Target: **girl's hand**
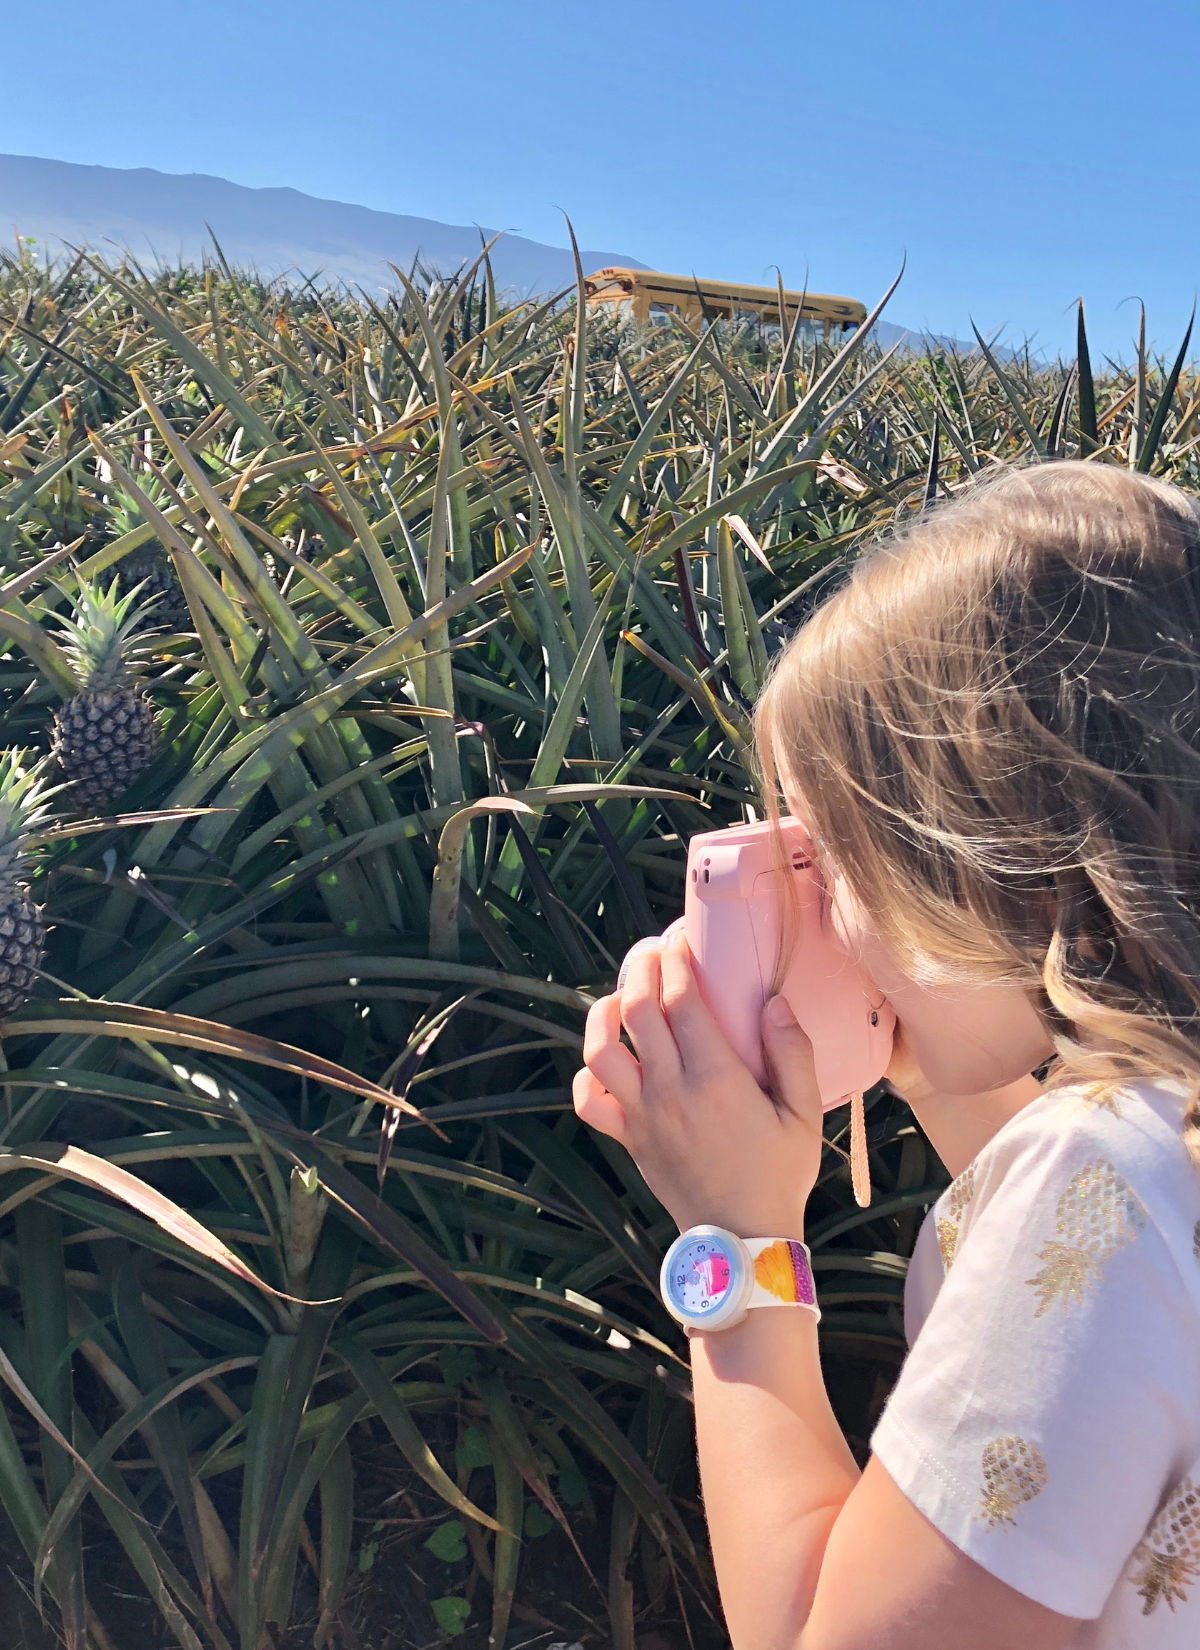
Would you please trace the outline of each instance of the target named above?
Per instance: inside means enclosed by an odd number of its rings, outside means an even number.
[[[625,1144],[654,1192],[681,1228],[712,1222],[743,1236],[802,1236],[805,1203],[818,1175],[822,1144],[822,1109],[814,1077],[811,1044],[780,997],[763,1010],[763,1035],[775,1096],[766,1095],[725,1039],[700,995],[685,937],[676,934],[660,951],[648,949],[633,957],[623,990],[598,1001],[588,1014],[583,1066],[574,1079],[575,1109],[583,1121]],[[632,1040],[636,1056],[621,1041],[622,1026]]]

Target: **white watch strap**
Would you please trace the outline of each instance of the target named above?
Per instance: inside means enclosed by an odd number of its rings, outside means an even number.
[[[819,1321],[821,1315],[817,1302],[810,1253],[807,1246],[797,1240],[778,1238],[753,1238],[742,1240],[752,1259],[754,1274],[754,1289],[747,1303],[747,1309],[785,1304],[802,1306],[813,1312]]]

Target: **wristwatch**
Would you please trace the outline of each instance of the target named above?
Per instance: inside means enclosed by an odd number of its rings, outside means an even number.
[[[685,1328],[709,1331],[727,1329],[741,1322],[750,1309],[765,1306],[798,1305],[819,1317],[809,1249],[799,1240],[766,1237],[743,1239],[716,1225],[696,1225],[682,1232],[666,1253],[660,1272],[660,1292],[668,1313]]]

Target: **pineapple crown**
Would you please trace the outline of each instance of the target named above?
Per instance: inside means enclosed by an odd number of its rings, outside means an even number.
[[[107,590],[82,578],[72,600],[71,616],[52,615],[64,631],[63,646],[77,672],[84,692],[105,692],[128,686],[131,680],[127,656],[129,643],[160,598],[138,603],[137,598],[145,586],[145,580],[122,596],[118,577],[114,577]]]
[[[110,527],[116,536],[122,536],[132,532],[144,524],[146,519],[139,506],[132,496],[122,491],[114,491],[108,498],[108,520]],[[155,476],[143,476],[138,478],[141,490],[160,508],[166,508],[171,502],[167,488]]]
[[[38,827],[49,814],[49,799],[62,787],[49,785],[46,778],[47,757],[38,758],[24,750],[17,749],[0,752],[0,889],[10,889],[19,869],[28,835]]]

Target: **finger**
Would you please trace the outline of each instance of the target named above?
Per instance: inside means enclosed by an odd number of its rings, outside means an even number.
[[[573,1082],[573,1098],[576,1114],[585,1124],[623,1143],[626,1137],[626,1114],[621,1104],[585,1066],[576,1073]]]
[[[622,989],[626,981],[631,961],[634,956],[648,949],[658,949],[662,942],[662,936],[650,936],[639,940],[626,952],[617,977],[616,986],[617,992]]]
[[[820,1127],[823,1109],[816,1079],[812,1043],[800,1026],[787,1000],[781,996],[774,996],[764,1007],[762,1018],[763,1045],[774,1099],[796,1117]]]
[[[584,1066],[591,1071],[602,1087],[616,1097],[623,1106],[635,1104],[640,1097],[642,1076],[640,1065],[630,1050],[621,1042],[621,1017],[620,994],[613,994],[600,999],[590,1009],[586,1020],[583,1050]]]
[[[736,1056],[700,993],[689,946],[681,932],[674,936],[661,953],[661,993],[666,1017],[676,1044],[682,1053],[685,1068],[691,1073],[736,1060]]]
[[[652,1073],[656,1081],[676,1081],[683,1071],[680,1054],[661,1004],[660,952],[656,948],[637,953],[631,958],[625,984],[619,996],[621,1018],[644,1070]]]

